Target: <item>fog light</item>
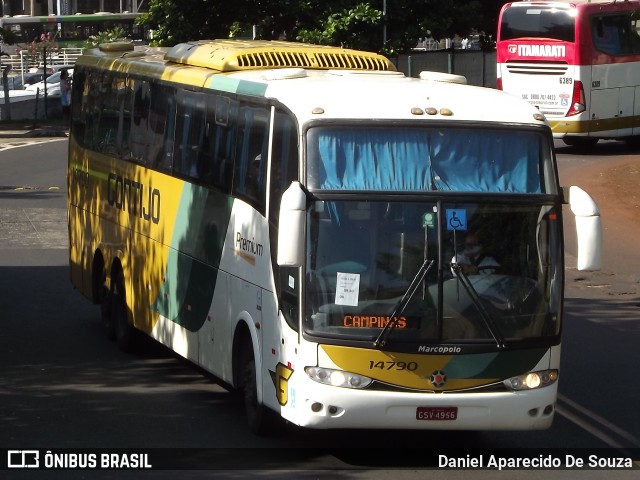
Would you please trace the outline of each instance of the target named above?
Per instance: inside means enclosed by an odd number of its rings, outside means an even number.
[[[323,406],[322,404],[318,402],[314,402],[311,406],[311,410],[316,413],[320,412],[322,410]]]

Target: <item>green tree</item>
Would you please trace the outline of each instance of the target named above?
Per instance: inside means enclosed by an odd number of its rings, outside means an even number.
[[[113,29],[90,36],[83,44],[83,48],[97,48],[100,44],[105,43],[127,40],[127,35],[125,30],[122,27],[118,26]]]
[[[17,36],[11,31],[7,29],[1,28],[0,29],[0,44],[5,45],[11,45],[15,44],[18,40]]]
[[[11,115],[9,94],[8,81],[8,74],[10,70],[10,66],[6,66],[2,65],[2,86],[4,94],[4,99],[6,115],[6,119],[11,120]],[[14,45],[18,40],[17,36],[9,30],[0,28],[0,46],[7,45]],[[0,58],[9,55],[0,49]]]
[[[162,46],[172,46],[178,43],[192,40],[222,38],[228,38],[233,24],[244,16],[241,12],[247,8],[249,2],[245,0],[239,0],[232,2],[221,0],[182,0],[178,2],[171,0],[150,0],[148,12],[142,15],[138,21],[152,29],[153,39],[151,44]]]
[[[420,38],[431,36],[437,39],[452,37],[456,34],[466,37],[474,29],[485,30],[488,35],[494,35],[496,21],[501,2],[493,0],[489,2],[448,0],[386,0],[386,15],[382,15],[385,0],[328,0],[324,2],[283,0],[238,0],[232,4],[218,0],[188,0],[177,2],[170,0],[150,0],[149,12],[140,20],[153,30],[155,45],[173,45],[182,41],[211,38],[226,38],[230,36],[251,36],[255,28],[257,38],[295,40],[384,52],[388,54],[403,53],[414,47]]]

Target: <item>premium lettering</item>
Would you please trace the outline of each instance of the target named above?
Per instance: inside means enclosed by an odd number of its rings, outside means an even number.
[[[264,246],[261,244],[256,242],[255,239],[250,239],[243,237],[240,232],[236,232],[236,248],[240,250],[254,255],[261,256],[263,255]]]

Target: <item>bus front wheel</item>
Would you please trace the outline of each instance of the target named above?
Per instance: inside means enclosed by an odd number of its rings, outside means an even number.
[[[271,432],[267,409],[258,399],[257,383],[256,364],[251,343],[247,343],[243,348],[242,363],[242,394],[244,402],[245,412],[249,428],[255,435],[265,435]]]

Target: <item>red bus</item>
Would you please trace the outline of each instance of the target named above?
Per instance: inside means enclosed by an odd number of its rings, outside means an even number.
[[[593,145],[600,139],[620,138],[634,144],[640,143],[640,1],[571,0],[567,1],[521,1],[508,3],[503,6],[499,19],[497,49],[497,66],[498,88],[522,98],[536,106],[548,119],[555,137],[570,145],[582,146]]]

